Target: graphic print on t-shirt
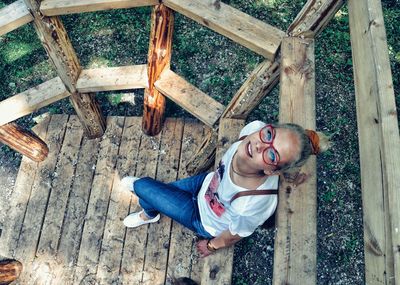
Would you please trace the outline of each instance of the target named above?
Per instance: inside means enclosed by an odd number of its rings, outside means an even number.
[[[219,201],[219,198],[217,190],[223,177],[225,169],[225,165],[223,164],[221,160],[217,168],[205,193],[205,199],[208,205],[215,214],[220,218],[225,211],[225,208],[222,202]]]

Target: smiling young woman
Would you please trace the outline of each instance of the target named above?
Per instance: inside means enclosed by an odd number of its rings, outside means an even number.
[[[205,238],[197,243],[197,248],[201,256],[206,256],[223,247],[230,246],[244,237],[251,235],[255,229],[270,217],[274,212],[278,203],[276,192],[270,190],[278,189],[279,174],[291,168],[302,166],[310,155],[322,152],[329,148],[329,139],[324,135],[311,130],[305,130],[296,124],[266,124],[260,121],[254,121],[245,126],[240,133],[240,139],[231,146],[225,153],[214,172],[201,174],[167,184],[148,178],[124,177],[120,183],[139,197],[139,203],[143,210],[129,215],[125,218],[124,223],[126,227],[134,227],[159,221],[160,213],[166,215],[190,229],[200,236]]]

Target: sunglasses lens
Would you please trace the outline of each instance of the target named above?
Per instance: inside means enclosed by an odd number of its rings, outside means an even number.
[[[264,160],[269,164],[276,164],[277,160],[277,155],[274,149],[273,148],[269,148],[264,151]]]
[[[266,127],[265,129],[264,127],[263,134],[263,141],[267,143],[270,143],[273,139],[273,129],[270,127]]]

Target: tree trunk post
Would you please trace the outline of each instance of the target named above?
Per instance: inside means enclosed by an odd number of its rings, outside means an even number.
[[[22,128],[15,123],[9,123],[0,127],[0,141],[16,151],[36,162],[40,162],[44,160],[47,156],[49,151],[48,147],[45,142],[41,139],[35,134],[29,131]]]
[[[144,102],[144,108],[142,124],[143,132],[151,136],[157,135],[161,131],[164,118],[166,99],[154,86],[154,82],[157,80],[164,69],[169,69],[170,65],[173,28],[173,21],[174,19],[172,10],[160,3],[153,8],[152,19],[148,59],[148,89],[145,89]]]

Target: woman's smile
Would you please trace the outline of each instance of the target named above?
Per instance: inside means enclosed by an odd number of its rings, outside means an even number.
[[[249,141],[247,145],[247,148],[246,148],[248,156],[250,156],[252,158],[253,157],[252,153],[251,142]]]

